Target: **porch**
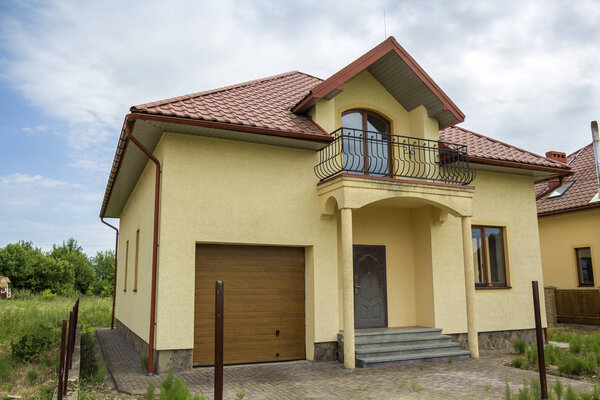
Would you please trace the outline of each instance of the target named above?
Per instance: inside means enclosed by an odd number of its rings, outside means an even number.
[[[469,351],[472,358],[479,356],[476,321],[471,225],[473,187],[410,180],[376,179],[370,176],[354,176],[340,175],[318,185],[317,190],[321,200],[321,218],[336,218],[338,225],[338,270],[340,330],[350,335],[338,339],[345,366],[351,369],[357,366],[401,364],[421,361],[410,353],[422,354],[425,359],[436,360],[468,356],[469,352],[462,352],[441,333],[443,329],[452,333],[468,332]],[[381,342],[375,341],[373,347],[366,344],[373,336],[360,328],[388,328],[381,335],[388,336],[388,344],[380,346]],[[421,336],[434,336],[436,340],[425,344]],[[364,351],[377,346],[381,354]],[[419,331],[409,332],[411,327],[420,326]],[[436,344],[446,344],[438,349]]]

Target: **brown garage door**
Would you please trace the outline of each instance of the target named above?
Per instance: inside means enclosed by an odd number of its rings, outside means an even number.
[[[197,245],[196,254],[194,360],[195,365],[214,365],[214,308],[215,280],[225,281],[224,359],[225,364],[305,359],[304,267],[304,248],[269,247],[259,246]]]

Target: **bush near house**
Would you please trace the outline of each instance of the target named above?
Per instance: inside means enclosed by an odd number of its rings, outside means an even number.
[[[595,377],[598,372],[598,368],[600,364],[600,333],[595,333],[587,335],[583,335],[575,332],[567,333],[552,328],[549,332],[549,339],[552,341],[564,342],[569,343],[569,351],[565,350],[547,343],[544,347],[545,362],[548,367],[548,373],[566,376],[584,376]],[[521,355],[513,359],[513,366],[524,369],[537,369],[538,358],[537,347],[526,345],[524,341],[517,340],[513,343],[515,350]]]
[[[11,281],[12,287],[16,290],[26,290],[35,293],[43,293],[70,296],[77,293],[104,296],[111,296],[113,288],[114,260],[114,252],[110,250],[97,252],[95,256],[89,258],[75,239],[71,238],[58,245],[54,245],[51,251],[45,252],[34,246],[32,242],[21,241],[16,243],[11,243],[0,249],[0,276],[7,276]]]

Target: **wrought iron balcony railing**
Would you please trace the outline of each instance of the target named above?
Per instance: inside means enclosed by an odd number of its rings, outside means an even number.
[[[379,177],[404,178],[410,178],[455,184],[466,185],[472,182],[475,176],[475,171],[469,165],[466,145],[416,138],[348,128],[340,128],[332,133],[335,137],[334,141],[328,146],[320,151],[320,161],[315,167],[315,173],[320,180],[324,180],[341,173],[348,173]]]

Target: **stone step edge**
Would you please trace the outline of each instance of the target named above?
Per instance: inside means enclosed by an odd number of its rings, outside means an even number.
[[[456,348],[460,349],[460,344],[455,342],[450,342],[448,343],[439,343],[435,345],[430,344],[407,346],[391,346],[378,349],[356,349],[356,355],[367,353],[380,353],[399,352],[419,350],[425,350],[429,349],[433,350],[449,348]]]
[[[403,361],[410,361],[415,360],[415,361],[434,358],[447,358],[459,356],[470,356],[470,351],[461,350],[459,351],[448,352],[442,353],[428,353],[415,355],[411,355],[396,357],[378,357],[356,358],[364,363],[386,362]]]

